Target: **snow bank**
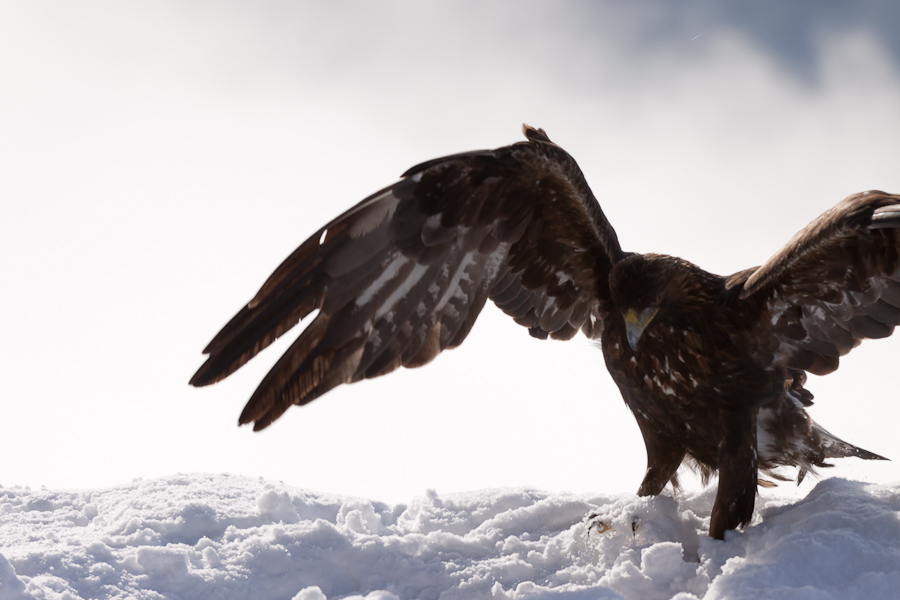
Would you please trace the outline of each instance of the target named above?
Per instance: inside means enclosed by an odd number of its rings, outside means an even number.
[[[838,479],[824,480],[801,502],[761,499],[753,525],[721,542],[704,537],[714,490],[681,498],[554,494],[524,489],[486,491],[443,497],[430,493],[399,506],[305,491],[277,483],[225,475],[183,475],[92,491],[61,491],[0,488],[0,596],[3,600],[115,598],[323,600],[348,597],[364,600],[518,598],[581,600],[611,599],[820,598],[897,598],[900,587],[900,485],[870,485]],[[597,513],[599,526],[589,532],[586,514]]]

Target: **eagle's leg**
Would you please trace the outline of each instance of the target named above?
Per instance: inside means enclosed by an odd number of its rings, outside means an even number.
[[[667,483],[673,480],[686,454],[686,449],[677,441],[658,432],[656,428],[644,420],[635,412],[636,418],[644,438],[647,455],[647,467],[645,476],[638,490],[638,496],[648,496],[660,494]],[[599,534],[605,533],[613,526],[601,513],[590,513],[585,520],[589,534],[594,531]],[[634,516],[631,523],[632,532],[634,536],[639,525],[639,516]]]
[[[725,531],[745,525],[751,520],[756,496],[758,475],[757,470],[756,419],[755,411],[739,412],[724,413],[722,420],[723,436],[719,445],[718,460],[719,483],[715,502],[712,510],[710,526],[710,536],[719,539],[724,539]]]
[[[664,436],[653,430],[651,425],[638,418],[638,422],[644,438],[647,455],[647,470],[638,491],[639,496],[657,495],[661,493],[667,483],[672,480],[685,457],[686,450],[679,442]]]

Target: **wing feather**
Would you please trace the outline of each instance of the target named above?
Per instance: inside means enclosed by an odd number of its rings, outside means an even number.
[[[463,153],[423,163],[407,171],[397,183],[370,196],[316,232],[277,268],[248,305],[239,311],[206,348],[209,357],[190,383],[204,386],[226,377],[316,309],[319,314],[270,370],[252,396],[239,419],[242,424],[252,422],[257,430],[268,426],[293,404],[305,404],[339,385],[386,374],[402,366],[419,367],[433,360],[441,351],[462,344],[488,298],[537,337],[571,338],[579,330],[598,338],[609,303],[608,274],[622,254],[615,234],[589,189],[575,161],[540,130],[525,127],[527,141],[494,150]]]
[[[838,368],[839,359],[865,339],[887,337],[900,322],[900,196],[872,191],[850,196],[812,222],[761,267],[733,275],[728,282],[729,287],[742,285],[741,298],[763,298],[768,309],[769,319],[780,343],[779,354],[785,366],[804,369],[821,376]]]

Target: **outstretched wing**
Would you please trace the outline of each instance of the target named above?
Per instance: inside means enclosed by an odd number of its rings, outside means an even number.
[[[840,357],[859,344],[862,339],[887,337],[900,322],[900,196],[877,191],[871,191],[850,196],[812,222],[761,267],[731,276],[729,288],[743,282],[742,298],[759,297],[767,300],[768,314],[779,342],[777,358],[781,364],[821,375],[837,370]]]
[[[429,161],[407,171],[399,182],[372,195],[315,233],[278,267],[251,302],[232,319],[203,351],[210,356],[190,381],[199,387],[224,379],[317,308],[318,315],[261,382],[242,413],[240,423],[254,422],[256,431],[268,426],[292,404],[306,404],[338,385],[386,374],[401,366],[416,367],[427,363],[443,350],[461,344],[488,298],[538,338],[570,339],[580,328],[590,337],[599,337],[608,296],[608,273],[621,253],[617,239],[572,157],[550,141],[544,132],[525,126],[527,141],[490,151],[470,152]]]

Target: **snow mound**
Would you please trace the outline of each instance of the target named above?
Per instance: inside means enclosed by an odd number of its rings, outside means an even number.
[[[181,475],[92,491],[63,491],[0,488],[0,599],[9,600],[236,598],[303,600],[491,599],[662,599],[895,598],[900,585],[900,485],[871,485],[839,479],[824,480],[801,502],[761,499],[753,525],[718,542],[705,536],[714,490],[679,498],[556,494],[526,489],[492,490],[441,497],[431,491],[407,505],[394,505],[310,492],[273,482],[226,475]]]

